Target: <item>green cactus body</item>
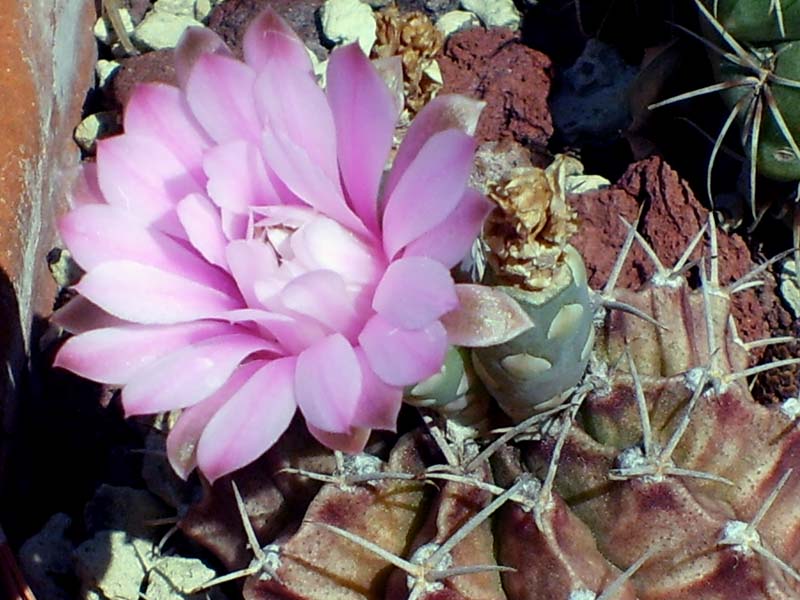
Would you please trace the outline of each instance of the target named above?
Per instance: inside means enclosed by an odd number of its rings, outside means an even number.
[[[468,349],[450,347],[441,371],[407,390],[403,399],[408,403],[419,408],[429,408],[464,426],[473,428],[477,431],[485,431],[489,399],[483,386],[474,371]]]
[[[472,350],[473,366],[488,390],[506,414],[517,423],[562,402],[561,394],[579,382],[590,357],[594,335],[592,306],[582,256],[567,242],[577,228],[576,214],[565,200],[573,178],[581,178],[584,168],[576,158],[559,154],[546,169],[530,168],[513,170],[507,180],[494,185],[488,196],[498,205],[484,227],[484,238],[489,249],[485,281],[513,298],[535,325],[504,343]]]
[[[585,370],[591,351],[594,334],[593,311],[590,301],[583,261],[575,249],[570,246],[564,250],[569,273],[568,282],[557,288],[534,292],[508,286],[501,288],[518,302],[535,323],[534,327],[506,343],[473,350],[473,362],[475,369],[492,395],[506,413],[516,421],[520,421],[539,411],[545,410],[561,402],[560,394],[577,383]]]
[[[780,14],[774,5],[775,0],[705,0],[705,4],[711,9],[716,8],[716,18],[730,34],[740,41],[759,43],[769,42],[800,38],[800,0],[780,0]],[[783,19],[783,32],[779,23],[779,18]]]
[[[800,180],[800,160],[780,130],[773,116],[768,112],[769,116],[763,119],[757,159],[758,170],[765,176],[784,181]],[[800,140],[800,88],[783,85],[779,81],[772,84],[770,88],[779,111],[795,141]],[[776,76],[795,81],[800,81],[800,40],[778,46],[775,51],[775,67],[774,72]]]
[[[769,108],[763,107],[755,158],[758,172],[767,177],[782,181],[793,181],[800,180],[800,161]],[[753,57],[759,59],[764,69],[779,78],[800,82],[800,40],[777,45],[774,49],[770,47],[753,49]],[[800,88],[788,85],[777,79],[766,83],[775,101],[776,107],[795,141],[800,140]],[[712,55],[712,59],[716,59],[716,71],[721,81],[735,82],[753,74],[723,59]],[[757,92],[750,84],[732,88],[723,92],[723,97],[730,110],[746,96],[754,97]],[[749,150],[748,136],[752,135],[752,124],[747,123],[749,115],[744,111],[740,111],[738,119],[744,133],[744,146]]]

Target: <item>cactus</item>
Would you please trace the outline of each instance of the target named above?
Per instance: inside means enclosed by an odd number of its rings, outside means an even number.
[[[516,424],[481,438],[443,413],[426,413],[422,421],[410,422],[387,454],[383,440],[367,454],[333,459],[321,447],[295,441],[297,427],[270,454],[262,489],[249,488],[248,495],[275,499],[266,519],[281,517],[282,529],[263,521],[253,524],[264,536],[256,540],[244,502],[227,479],[214,484],[214,495],[236,499],[255,560],[228,565],[234,572],[224,578],[243,576],[246,600],[274,598],[550,600],[770,599],[799,597],[800,589],[800,505],[795,501],[800,483],[800,433],[792,407],[758,405],[748,388],[747,377],[800,359],[792,358],[766,365],[750,366],[749,351],[792,339],[778,338],[745,343],[739,336],[730,309],[735,295],[755,285],[770,264],[763,264],[728,285],[720,283],[715,224],[711,216],[675,265],[665,266],[631,225],[609,282],[602,291],[586,291],[596,337],[587,370],[561,390],[559,407],[541,402],[524,380],[517,395],[532,398],[524,414],[503,408]],[[440,378],[406,391],[416,404],[439,410],[451,399],[460,410],[465,399],[482,395],[465,352],[453,349]],[[641,244],[655,264],[655,274],[641,290],[615,289],[615,280],[634,242]],[[697,287],[689,284],[690,255],[703,246],[705,257],[696,264]],[[495,424],[498,416],[481,408],[478,412]],[[216,513],[206,506],[204,519]]]
[[[800,4],[784,0],[750,0],[746,1],[694,0],[700,15],[703,37],[699,37],[708,50],[716,83],[652,104],[651,109],[706,94],[720,92],[729,112],[717,136],[708,161],[706,181],[707,196],[712,203],[711,176],[717,155],[726,136],[735,122],[741,128],[741,142],[747,156],[749,206],[752,218],[757,222],[760,218],[756,205],[756,173],[780,181],[800,181],[800,149],[796,139],[800,130],[800,84],[798,62],[800,47]],[[795,228],[796,242],[800,240],[799,223]]]
[[[567,241],[576,228],[576,216],[566,203],[567,177],[582,173],[582,165],[574,158],[559,155],[546,170],[531,168],[514,170],[506,182],[495,185],[489,196],[499,205],[485,226],[484,235],[490,250],[485,280],[513,297],[534,322],[534,327],[505,343],[473,351],[473,364],[484,383],[505,412],[518,422],[561,401],[559,395],[578,382],[586,367],[593,342],[593,316],[583,259]]]
[[[744,42],[755,43],[776,42],[800,38],[800,4],[794,0],[713,0],[705,2],[713,9],[716,18],[725,30],[736,39]]]
[[[405,390],[406,408],[396,434],[374,434],[364,452],[351,456],[330,452],[308,435],[299,417],[262,460],[210,484],[195,477],[183,491],[202,485],[202,499],[187,506],[176,505],[178,526],[187,537],[204,546],[229,571],[189,591],[193,596],[240,579],[245,600],[277,599],[546,600],[776,599],[800,596],[800,443],[795,405],[762,406],[753,399],[746,378],[770,368],[800,362],[797,358],[751,367],[749,350],[793,338],[776,338],[747,343],[740,339],[730,308],[736,294],[756,284],[767,263],[729,285],[720,282],[715,224],[711,216],[676,263],[667,267],[631,225],[609,282],[602,290],[590,290],[581,256],[568,242],[577,225],[565,197],[581,167],[574,159],[559,156],[549,169],[523,169],[490,187],[497,209],[483,234],[488,254],[485,280],[534,325],[502,344],[469,350],[451,346],[441,372]],[[764,106],[775,107],[766,95],[733,99],[755,125],[749,139],[753,161],[770,138],[786,134],[775,114],[790,115],[791,95],[772,113],[777,134],[766,125],[758,136]],[[640,290],[615,289],[616,281],[633,243],[640,243],[657,268],[649,283]],[[718,12],[731,22],[739,12],[722,1]],[[765,76],[792,93],[775,66]],[[693,266],[689,257],[703,245],[705,258]],[[741,111],[735,110],[725,125],[723,136]]]

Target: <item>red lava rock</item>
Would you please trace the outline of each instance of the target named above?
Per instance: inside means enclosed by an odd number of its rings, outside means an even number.
[[[632,224],[638,213],[637,199],[618,187],[613,186],[609,188],[573,196],[570,202],[579,214],[579,229],[570,242],[577,248],[584,258],[591,288],[599,289],[604,286],[625,240],[627,228],[622,219]],[[634,243],[629,253],[625,268],[620,273],[617,283],[619,288],[638,289],[651,270],[650,265],[641,247]]]
[[[316,11],[323,5],[323,0],[228,0],[217,5],[209,16],[208,26],[223,38],[237,56],[241,58],[242,54],[241,46],[242,40],[247,24],[264,9],[269,6],[275,9],[289,24],[312,50],[321,58],[327,53],[320,43],[316,20]]]
[[[616,184],[608,189],[577,195],[571,200],[579,215],[580,227],[572,242],[585,258],[591,288],[598,289],[604,286],[628,230],[619,217],[630,223],[636,219],[640,206],[644,205],[639,231],[653,248],[663,264],[669,267],[677,262],[691,240],[708,220],[708,210],[699,203],[686,182],[660,157],[651,157],[631,165]],[[758,339],[770,335],[765,315],[777,305],[772,277],[766,273],[767,285],[757,290],[748,290],[735,295],[733,309],[740,335],[746,340]],[[749,250],[741,236],[718,230],[719,272],[721,284],[733,282],[751,270],[755,265]],[[639,289],[656,271],[639,244],[635,241],[617,284],[619,288]],[[705,244],[699,244],[689,259],[698,260],[708,252]]]
[[[177,86],[177,81],[175,73],[173,52],[172,48],[144,53],[140,55],[127,58],[121,61],[122,66],[112,79],[109,85],[108,97],[110,105],[120,107],[126,105],[137,84],[145,82],[159,82]]]
[[[487,101],[478,126],[477,135],[481,141],[510,137],[527,146],[545,146],[554,130],[547,102],[551,81],[551,61],[547,56],[523,44],[514,30],[499,28],[489,29],[473,28],[453,35],[447,41],[443,57],[439,61],[445,84],[442,93],[460,93]]]

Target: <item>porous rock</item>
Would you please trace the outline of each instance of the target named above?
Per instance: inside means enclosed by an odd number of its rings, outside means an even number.
[[[580,227],[572,242],[585,259],[590,288],[602,289],[628,232],[621,218],[632,224],[637,217],[641,204],[645,205],[638,229],[666,266],[675,264],[691,240],[708,221],[708,210],[701,205],[686,182],[660,157],[652,157],[632,164],[615,185],[609,188],[575,196],[572,202],[579,215]],[[758,339],[768,335],[765,319],[767,308],[775,301],[768,288],[762,292],[747,290],[735,296],[732,310],[744,339]],[[721,284],[733,282],[755,267],[750,252],[741,236],[718,230],[719,255],[725,258],[719,262]],[[655,268],[638,243],[634,244],[617,282],[618,287],[636,290],[652,277]],[[702,252],[699,246],[691,255],[690,260],[701,260]]]
[[[459,93],[483,100],[488,103],[481,116],[476,133],[480,141],[510,138],[530,147],[544,147],[554,131],[547,101],[551,80],[551,61],[547,56],[523,44],[514,30],[500,28],[488,30],[475,28],[450,36],[439,62],[445,84],[441,93]]]
[[[108,86],[108,101],[110,105],[121,107],[127,104],[137,84],[145,82],[156,82],[177,85],[174,64],[173,49],[166,49],[147,53],[121,60],[121,67]]]

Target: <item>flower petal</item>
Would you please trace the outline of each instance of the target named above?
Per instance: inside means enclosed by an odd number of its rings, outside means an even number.
[[[215,54],[225,57],[232,57],[232,53],[221,37],[211,30],[203,27],[188,27],[180,38],[174,53],[174,59],[176,75],[180,86],[185,89],[192,70],[198,59],[205,54]]]
[[[453,345],[472,347],[486,347],[506,342],[534,326],[533,321],[514,299],[500,289],[474,284],[460,284],[455,286],[460,305],[457,309],[443,316],[441,320],[447,331],[449,343]]]
[[[243,43],[244,60],[259,73],[270,60],[277,61],[299,71],[312,72],[312,64],[305,46],[290,26],[271,8],[267,8],[251,22],[245,33]]]
[[[264,280],[269,280],[273,277],[278,265],[278,260],[273,249],[268,245],[258,240],[236,240],[229,243],[226,249],[226,260],[240,290],[246,301],[248,307],[255,308],[262,308],[262,304],[258,298],[255,288],[257,282]]]
[[[324,325],[332,331],[341,333],[347,337],[351,337],[355,335],[354,327],[358,324],[358,316],[355,312],[353,303],[347,292],[344,281],[340,275],[333,271],[327,270],[315,270],[303,274],[292,279],[282,290],[279,297],[281,304],[290,311],[304,315],[313,319]]]
[[[229,241],[240,240],[246,238],[251,224],[249,216],[244,214],[235,213],[229,209],[221,208],[221,223],[224,234]]]
[[[197,119],[212,138],[221,143],[237,139],[259,140],[262,127],[256,111],[253,95],[253,87],[255,80],[255,73],[250,67],[236,60],[214,54],[203,54],[196,61],[186,84],[186,95],[189,106]]]
[[[399,118],[403,110],[405,103],[404,83],[402,57],[400,56],[388,56],[372,59],[371,63],[380,76],[392,97],[395,109],[395,117]]]
[[[403,256],[425,256],[435,259],[447,267],[452,268],[467,256],[475,240],[480,232],[483,222],[494,207],[482,194],[468,187],[456,208],[439,224],[406,246]]]
[[[228,276],[210,265],[199,255],[160,231],[149,229],[135,219],[130,212],[110,205],[97,204],[78,207],[60,218],[59,230],[75,261],[85,270],[90,271],[104,263],[112,261],[128,261],[152,267],[195,280],[206,285],[230,292],[235,290]]]
[[[373,231],[377,231],[377,201],[379,185],[391,146],[397,114],[393,99],[385,83],[357,44],[353,43],[333,50],[327,69],[327,83],[326,90],[335,123],[339,166],[342,178],[351,206],[364,223]]]
[[[159,140],[177,157],[196,178],[200,172],[203,154],[211,145],[211,141],[192,114],[180,89],[168,85],[151,83],[144,83],[136,87],[125,109],[124,120],[124,129],[127,134],[133,133],[150,137]]]
[[[267,162],[288,189],[302,201],[357,233],[369,234],[368,230],[346,203],[337,176],[335,180],[331,179],[318,164],[313,161],[306,149],[297,145],[284,135],[277,134],[265,136],[262,149]]]
[[[366,445],[370,435],[369,429],[355,427],[344,433],[334,433],[322,430],[312,425],[307,424],[308,429],[315,439],[328,448],[351,454],[356,454],[362,452]]]
[[[49,320],[70,333],[77,334],[103,327],[111,327],[126,324],[126,322],[106,312],[78,294],[54,312]]]
[[[432,137],[441,132],[452,129],[460,130],[471,136],[475,131],[481,112],[485,105],[484,101],[478,101],[468,97],[454,94],[440,95],[427,104],[416,116],[412,122],[395,157],[391,171],[388,176],[385,186],[385,195],[389,196],[407,169],[416,158],[419,153]]]
[[[93,303],[116,317],[141,324],[167,324],[185,322],[214,316],[222,312],[241,307],[241,300],[224,292],[183,277],[149,266],[123,260],[106,262],[87,273],[74,288]]]
[[[244,359],[259,351],[277,351],[275,345],[259,337],[245,334],[235,334],[215,337],[168,354],[139,373],[122,389],[122,402],[127,416],[162,412],[195,405],[207,398],[221,387]]]
[[[203,162],[204,171],[208,178],[207,187],[208,194],[218,206],[240,214],[247,214],[251,206],[278,203],[279,197],[268,177],[261,153],[257,145],[245,140],[235,140],[230,142],[218,145],[206,153]]]
[[[298,70],[291,65],[270,61],[262,70],[256,80],[254,89],[256,106],[270,132],[275,136],[288,140],[293,145],[304,150],[310,160],[328,180],[338,185],[339,179],[337,160],[336,130],[330,106],[312,73]]]
[[[404,386],[414,384],[436,373],[442,366],[447,348],[447,336],[444,328],[437,320],[425,329],[411,331],[398,328],[390,324],[381,315],[375,315],[367,323],[359,337],[359,341],[369,365],[382,381],[393,386]]]
[[[215,206],[209,199],[200,194],[191,194],[182,200],[177,207],[177,214],[190,242],[206,261],[227,270],[226,248],[228,241],[222,229],[220,209]]]
[[[86,204],[105,204],[106,201],[99,186],[96,162],[84,162],[73,171],[70,172],[71,182],[68,193],[68,200],[69,206],[74,208]]]
[[[251,321],[257,324],[277,340],[288,353],[299,354],[317,342],[323,339],[329,334],[329,330],[314,319],[297,313],[290,315],[275,312],[254,310],[250,313],[246,310],[223,314],[230,315],[233,320]]]
[[[295,393],[298,405],[307,423],[328,432],[339,433],[348,433],[350,422],[359,399],[362,387],[359,362],[352,346],[341,334],[333,334],[317,342],[298,356],[295,374]]]
[[[331,219],[321,217],[317,217],[294,233],[291,238],[291,246],[296,259],[308,269],[329,269],[342,275],[348,283],[362,285],[373,284],[381,274],[383,267],[375,250],[350,231]]]
[[[387,257],[392,258],[405,245],[431,230],[453,212],[464,192],[471,167],[475,144],[474,139],[459,130],[449,130],[433,135],[406,170],[387,200],[383,218],[384,247]]]
[[[389,324],[405,329],[422,329],[445,313],[454,309],[458,304],[458,299],[455,293],[453,280],[447,268],[437,261],[424,257],[409,257],[400,259],[390,264],[375,291],[372,306]]]
[[[318,213],[311,208],[305,205],[270,205],[266,206],[253,207],[253,213],[256,215],[263,215],[261,219],[256,218],[255,223],[257,226],[266,227],[277,225],[292,229],[297,229],[319,217]]]
[[[95,329],[70,338],[60,349],[53,365],[67,369],[83,377],[107,384],[120,385],[127,383],[138,370],[171,352],[192,344],[233,331],[234,327],[224,323],[208,321],[200,321],[191,323],[163,326],[144,326],[132,324]]]
[[[197,465],[197,444],[207,424],[220,408],[264,363],[263,361],[254,361],[239,366],[224,385],[216,392],[198,404],[184,410],[175,425],[170,431],[166,441],[166,449],[169,462],[178,475],[185,480]]]
[[[354,350],[358,358],[362,376],[362,391],[352,419],[353,426],[371,429],[380,429],[396,431],[398,414],[402,405],[403,391],[401,387],[387,385],[374,373],[367,360],[362,348],[358,347]]]
[[[229,398],[213,416],[201,435],[197,448],[197,466],[211,482],[252,462],[272,446],[288,427],[297,408],[294,396],[294,380],[295,358],[285,358],[269,362],[259,369],[236,391]]]
[[[128,210],[146,223],[154,225],[166,232],[180,237],[183,233],[174,211],[175,205],[188,194],[203,191],[186,167],[166,146],[148,137],[132,134],[126,134],[98,141],[97,160],[99,186],[109,204]]]

